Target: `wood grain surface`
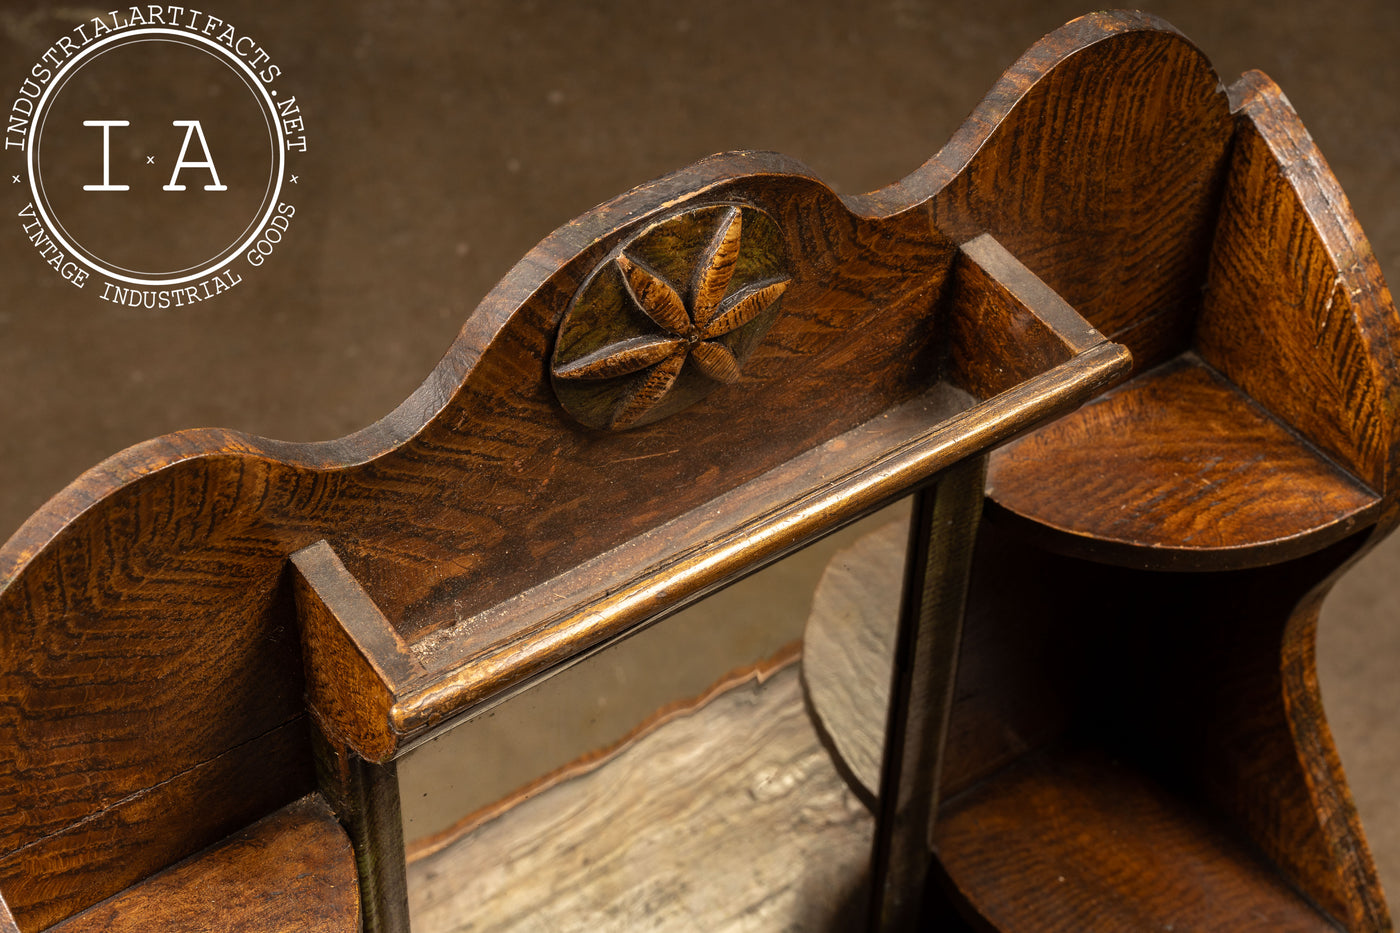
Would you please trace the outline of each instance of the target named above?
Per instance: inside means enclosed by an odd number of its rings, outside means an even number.
[[[16,859],[18,876],[38,870],[27,862],[33,844],[136,794],[167,800],[171,780],[299,715],[303,691],[296,623],[284,570],[287,555],[322,538],[329,540],[401,632],[410,637],[480,610],[686,510],[934,384],[932,305],[952,251],[917,214],[859,223],[830,191],[778,157],[738,155],[715,159],[604,207],[543,243],[484,303],[426,386],[385,421],[343,442],[319,446],[281,445],[217,431],[184,433],[135,447],[90,472],[27,523],[0,553],[3,689],[0,730],[15,743],[0,763],[0,851]],[[553,330],[573,289],[610,244],[678,200],[750,199],[780,218],[794,262],[794,284],[743,385],[644,430],[609,439],[580,430],[557,409],[543,371]],[[127,833],[113,829],[112,844],[87,847],[79,859],[97,866],[91,884],[72,891],[72,910],[114,893],[125,883],[99,866],[116,864]],[[144,845],[157,866],[183,857],[209,840],[175,832],[162,844]],[[248,797],[230,795],[212,806],[245,822],[260,815]],[[310,763],[306,753],[268,783],[277,787]],[[17,917],[34,906],[5,890]],[[806,405],[837,384],[828,404]]]
[[[404,649],[343,563],[320,560],[321,574],[299,576],[299,599],[312,613],[304,626],[313,700],[320,721],[330,724],[366,758],[382,762],[429,738],[431,732],[583,656],[881,507],[961,461],[1087,399],[1129,367],[1126,349],[1106,341],[1060,302],[1045,308],[1019,304],[1022,292],[1032,301],[1044,297],[1023,283],[1001,295],[1002,305],[1035,322],[1068,327],[1066,335],[1045,326],[1024,335],[1033,342],[1030,357],[1064,361],[968,408],[966,395],[944,383],[679,516],[474,616],[455,603],[453,621],[407,645],[415,663],[406,666]],[[991,245],[989,270],[1009,269],[1033,283],[1035,278]],[[330,630],[335,605],[350,611],[339,632]],[[1049,342],[1048,355],[1034,347],[1039,338]],[[385,653],[377,659],[367,655],[377,643]],[[324,593],[313,592],[320,581],[330,584]]]
[[[386,745],[387,717],[401,684],[423,674],[423,668],[375,604],[344,567],[328,543],[320,541],[291,555],[295,576],[294,586],[302,631],[308,702],[323,733],[352,742],[366,759],[383,759],[394,749]],[[366,727],[380,720],[378,729]]]
[[[282,726],[178,774],[163,783],[107,806],[0,859],[0,885],[22,931],[42,929],[82,908],[95,893],[113,894],[168,865],[171,852],[205,847],[315,788],[313,769],[306,751],[308,727],[305,716],[298,716]],[[78,797],[82,772],[78,772],[54,792]]]
[[[1093,888],[1135,874],[1168,880],[1202,911],[1199,928],[1235,928],[1230,914],[1208,915],[1209,886],[1243,868],[1250,881],[1231,904],[1240,911],[1250,889],[1299,891],[1351,931],[1390,929],[1374,868],[1323,715],[1313,659],[1317,606],[1363,540],[1345,542],[1313,557],[1257,570],[1192,575],[1112,568],[1047,552],[995,523],[984,529],[979,547],[945,763],[944,786],[955,799],[939,812],[956,842],[940,872],[951,885],[976,888],[983,909],[1011,929],[1092,929],[1186,922],[1166,896],[1155,907],[1126,884],[1105,900]],[[815,714],[838,751],[880,746],[891,626],[860,608],[822,597],[819,589],[804,655],[804,677]],[[1148,827],[1125,813],[1126,802],[1108,795],[1099,813],[1079,813],[1096,800],[1091,792],[1064,808],[1048,795],[1033,808],[1017,802],[1012,776],[1037,756],[1091,763],[1055,766],[1096,788],[1130,787],[1162,815],[1162,827]],[[1019,855],[1002,859],[999,837],[983,840],[980,828],[1016,824],[1024,856],[1043,867],[1072,859],[1093,879],[1053,899],[1040,889],[1018,887]],[[872,535],[827,574],[832,580],[861,581],[861,590],[894,584],[887,553],[877,559]],[[1158,831],[1245,857],[1214,880],[1196,878],[1201,853],[1158,851]],[[1074,852],[1034,851],[1035,844],[1086,819],[1097,822],[1107,839]],[[1141,840],[1137,850],[1117,841],[1127,832]],[[892,525],[882,533],[889,547],[901,539]],[[1275,916],[1271,895],[1263,893],[1265,917]],[[975,796],[976,814],[955,816]],[[1006,568],[1015,568],[1016,586],[1006,585]]]
[[[1259,933],[1332,933],[1336,928],[1249,850],[1221,829],[1206,814],[1187,805],[1140,773],[1097,752],[1067,750],[1032,757],[946,806],[936,829],[935,850],[962,899],[991,928],[999,930],[1091,930],[1097,933],[1136,933],[1151,929],[1255,931]]]
[[[1374,255],[1328,165],[1279,88],[1263,74],[1251,71],[1230,89],[1238,104],[1238,127],[1195,339],[1198,354],[1265,407],[1377,491],[1390,492],[1397,467],[1397,418],[1400,414],[1400,364],[1394,306]]]
[[[1121,12],[1084,16],[1043,39],[1013,66],[938,154],[905,182],[899,192],[933,189],[933,223],[959,242],[989,232],[1106,337],[1129,346],[1138,369],[1154,365],[1187,347],[1197,308],[1233,127],[1223,84],[1202,54],[1187,39],[1150,14]],[[1043,62],[1061,60],[1065,63],[1047,71]]]
[[[1130,767],[1266,859],[1278,875],[1348,931],[1374,933],[1392,929],[1367,847],[1328,733],[1312,664],[1316,606],[1367,542],[1363,532],[1313,554],[1262,568],[1195,573],[1133,570],[1045,551],[1013,526],[984,522],[974,571],[945,766],[947,793],[967,793],[1030,756],[1072,740]],[[1017,587],[1007,587],[1003,567],[1017,567]],[[1079,920],[1064,929],[1085,928]]]
[[[1400,320],[1346,199],[1281,92],[1264,75],[1249,73],[1230,90],[1237,130],[1192,350],[1146,372],[1081,410],[995,453],[989,483],[994,529],[982,541],[984,567],[1015,565],[1023,571],[1020,592],[1008,593],[990,569],[976,578],[948,757],[950,783],[961,788],[991,788],[1069,735],[1089,740],[1110,757],[1221,822],[1212,829],[1247,842],[1333,923],[1355,933],[1391,930],[1392,924],[1324,716],[1314,660],[1317,610],[1337,577],[1396,523],[1394,456]],[[1047,922],[1024,913],[1030,893],[984,875],[983,855],[969,850],[946,865],[948,881],[989,921],[1039,929]],[[1134,928],[1130,912],[1106,919],[1094,913],[1103,898],[1073,890],[1057,900],[1067,928]],[[1143,865],[1148,853],[1109,853],[1095,871]],[[1020,804],[989,790],[984,804],[1012,819]],[[1239,890],[1231,904],[1255,903],[1269,917],[1268,895]],[[1078,803],[1046,797],[1046,818]],[[1291,928],[1295,922],[1276,915],[1265,928]],[[1101,562],[1174,573],[1112,570]]]
[[[947,305],[948,326],[947,379],[982,399],[990,398],[1051,369],[1103,341],[1103,337],[1042,280],[1023,265],[990,234],[983,234],[961,246]]]
[[[1273,562],[1317,549],[1379,519],[1382,497],[1261,409],[1227,380],[1192,357],[1182,357],[1140,376],[1073,413],[1001,449],[993,458],[987,492],[1006,520],[1021,520],[1027,532],[1049,547],[1139,567],[1215,570]]]
[[[54,933],[142,933],[154,930],[218,930],[230,933],[263,933],[295,930],[304,933],[353,933],[360,928],[358,882],[350,843],[330,809],[320,797],[312,794],[278,811],[179,864],[51,928]]]

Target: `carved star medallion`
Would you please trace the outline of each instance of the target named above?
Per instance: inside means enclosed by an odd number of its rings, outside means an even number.
[[[771,217],[753,208],[722,205],[694,210],[652,226],[603,263],[583,286],[560,327],[551,366],[554,386],[562,404],[575,418],[592,427],[619,430],[651,422],[686,407],[719,386],[739,380],[743,364],[773,320],[790,279],[783,271],[782,240]]]

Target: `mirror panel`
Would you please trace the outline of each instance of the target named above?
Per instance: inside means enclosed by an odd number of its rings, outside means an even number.
[[[414,933],[449,930],[631,930],[644,920],[649,929],[803,928],[811,920],[855,923],[865,907],[864,883],[873,829],[873,794],[864,786],[873,760],[876,780],[909,511],[907,500],[855,524],[555,675],[411,752],[399,765]]]

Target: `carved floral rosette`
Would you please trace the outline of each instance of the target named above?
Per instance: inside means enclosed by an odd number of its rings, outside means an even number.
[[[595,429],[620,430],[650,423],[682,410],[724,385],[740,380],[744,365],[778,315],[783,294],[789,283],[783,241],[776,223],[768,214],[749,206],[722,204],[693,209],[650,225],[598,265],[576,294],[560,325],[550,365],[553,388],[563,408],[580,423]]]

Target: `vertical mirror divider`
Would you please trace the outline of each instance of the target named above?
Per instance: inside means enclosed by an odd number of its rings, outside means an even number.
[[[896,638],[872,862],[870,929],[884,931],[919,929],[922,894],[932,859],[931,830],[937,807],[940,762],[949,719],[972,555],[983,503],[987,459],[983,455],[960,462],[915,495]]]

